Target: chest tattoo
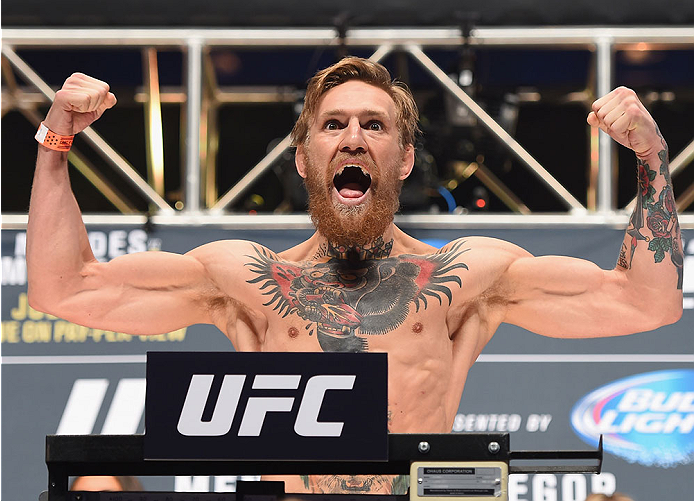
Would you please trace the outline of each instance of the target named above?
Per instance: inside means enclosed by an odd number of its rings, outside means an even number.
[[[451,304],[452,295],[449,283],[462,287],[462,280],[453,270],[469,268],[459,258],[469,249],[464,247],[465,241],[459,241],[444,252],[424,256],[406,254],[393,257],[355,261],[333,257],[325,263],[292,263],[280,260],[276,255],[261,247],[254,247],[256,254],[246,264],[257,276],[246,282],[258,285],[263,294],[269,298],[265,306],[272,306],[283,318],[292,313],[309,322],[306,327],[312,335],[314,330],[322,350],[334,352],[361,352],[369,350],[366,336],[386,334],[401,325],[409,315],[412,305],[417,311],[428,308],[428,298],[434,298],[442,305],[444,296]]]

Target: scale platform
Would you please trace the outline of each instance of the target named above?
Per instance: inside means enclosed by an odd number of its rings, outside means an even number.
[[[600,473],[603,454],[602,439],[597,450],[557,451],[510,451],[510,434],[478,434],[455,433],[451,434],[388,434],[388,459],[384,461],[336,461],[144,460],[144,435],[84,435],[80,436],[50,435],[46,437],[46,460],[49,476],[48,491],[43,493],[40,499],[50,501],[270,501],[293,498],[309,501],[391,501],[491,500],[508,501],[508,474],[520,473]],[[236,493],[116,492],[96,492],[68,491],[69,476],[94,475],[169,476],[174,475],[255,475],[259,474],[410,474],[410,489],[407,495],[347,494],[285,494],[283,482],[238,482]]]
[[[230,352],[148,352],[144,435],[117,436],[113,435],[47,436],[46,459],[49,474],[48,501],[273,501],[288,498],[316,501],[352,501],[356,499],[406,501],[507,500],[508,475],[515,473],[600,473],[602,461],[602,440],[597,451],[511,451],[509,433],[390,434],[387,429],[388,373],[387,353],[252,353]],[[408,495],[351,494],[309,495],[285,494],[284,482],[240,482],[235,493],[104,493],[68,492],[69,476],[100,475],[126,476],[223,475],[410,475]],[[273,424],[263,427],[266,418]]]

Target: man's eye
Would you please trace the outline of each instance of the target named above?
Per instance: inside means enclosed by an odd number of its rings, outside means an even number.
[[[372,121],[368,123],[366,128],[369,130],[374,131],[379,131],[383,130],[383,126],[380,122],[376,121]]]
[[[326,122],[325,126],[323,127],[327,130],[339,130],[340,127],[339,123],[333,120]]]

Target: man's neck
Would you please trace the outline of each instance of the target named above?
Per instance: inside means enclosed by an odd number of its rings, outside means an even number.
[[[327,255],[332,258],[353,261],[359,261],[375,259],[383,259],[389,257],[392,250],[393,242],[392,237],[386,242],[382,235],[372,242],[362,245],[349,246],[337,244],[330,242],[327,243]]]
[[[386,240],[385,235],[376,238],[374,241],[361,245],[348,245],[340,244],[323,240],[314,256],[314,260],[323,258],[353,261],[360,261],[376,259],[384,259],[390,256],[394,241],[392,235]]]

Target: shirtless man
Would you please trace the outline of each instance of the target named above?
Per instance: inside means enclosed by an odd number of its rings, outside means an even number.
[[[393,84],[385,68],[367,60],[350,57],[317,74],[310,82],[303,111],[294,129],[297,171],[305,180],[310,195],[309,210],[317,231],[309,240],[278,254],[253,242],[233,240],[211,242],[182,255],[160,252],[133,253],[101,264],[93,256],[67,174],[67,154],[40,146],[31,200],[27,246],[30,304],[35,308],[82,325],[137,334],[163,333],[196,323],[216,324],[239,351],[368,351],[389,353],[389,430],[396,433],[450,433],[469,368],[503,321],[542,335],[567,338],[615,336],[650,330],[679,320],[682,310],[682,248],[667,160],[667,147],[656,125],[633,91],[621,87],[596,101],[587,120],[636,153],[639,183],[638,200],[615,269],[606,271],[582,259],[555,256],[537,257],[510,243],[490,238],[464,237],[436,249],[405,234],[393,224],[401,184],[413,168],[417,110],[410,93],[401,85]],[[117,102],[105,83],[77,73],[67,80],[47,115],[45,125],[56,134],[71,135],[81,131]],[[287,484],[287,491],[390,492],[398,481],[388,477],[362,476],[315,476]]]

